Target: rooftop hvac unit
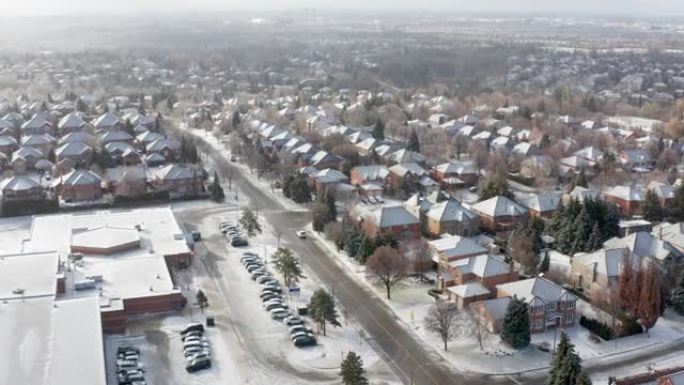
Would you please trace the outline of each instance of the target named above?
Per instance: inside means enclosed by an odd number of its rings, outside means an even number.
[[[13,290],[12,293],[16,295],[23,295],[25,291],[23,288],[17,288]]]
[[[103,280],[103,276],[101,275],[94,275],[90,276],[87,276],[85,277],[87,281],[89,279],[94,281],[95,282],[102,282]]]
[[[79,261],[83,259],[84,257],[85,256],[81,253],[71,253],[68,255],[68,259],[72,261]]]
[[[74,284],[74,289],[78,291],[83,290],[93,289],[96,287],[96,283],[94,280],[90,279],[86,279],[81,281],[76,281]]]

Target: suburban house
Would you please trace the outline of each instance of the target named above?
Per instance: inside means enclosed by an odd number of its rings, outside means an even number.
[[[665,241],[676,248],[681,252],[684,252],[684,222],[674,223],[675,224],[665,222],[658,225],[653,228],[652,234],[660,240]]]
[[[41,150],[31,147],[21,147],[12,154],[11,164],[15,167],[16,170],[28,170],[34,168],[35,164],[40,160],[45,158],[45,154]]]
[[[532,194],[527,197],[520,199],[520,204],[529,210],[529,216],[541,218],[550,218],[560,205],[560,194],[552,192],[540,192],[542,193]]]
[[[133,196],[142,194],[147,191],[147,176],[143,167],[141,166],[119,166],[119,167],[107,169],[105,180],[106,189],[111,193],[121,196]]]
[[[561,287],[542,276],[538,276],[529,279],[497,285],[497,297],[516,297],[526,302],[529,307],[530,317],[531,333],[545,332],[549,327],[573,327],[576,321],[576,307],[577,297]]]
[[[12,153],[18,146],[18,144],[16,140],[13,136],[0,136],[0,153],[2,153],[8,156],[12,154]]]
[[[121,119],[116,115],[110,112],[106,112],[94,120],[92,124],[95,129],[99,131],[107,131],[116,129],[120,129],[123,125]]]
[[[25,200],[41,199],[45,197],[45,189],[35,178],[25,175],[18,175],[8,178],[0,182],[0,190],[2,193],[2,201],[4,202],[8,201]]]
[[[499,232],[505,232],[510,231],[521,224],[528,217],[528,212],[526,208],[503,196],[497,196],[489,199],[472,205],[470,209],[480,216],[480,227],[486,231]]]
[[[439,265],[442,270],[441,276],[444,277],[446,271],[452,277],[451,284],[445,279],[444,280],[446,294],[449,299],[457,304],[459,308],[463,308],[474,302],[493,298],[496,291],[496,286],[504,283],[516,281],[518,277],[511,264],[505,262],[503,256],[480,255],[468,258],[452,261],[445,265]]]
[[[629,248],[605,248],[592,252],[575,254],[571,260],[571,280],[573,287],[583,289],[586,295],[591,296],[592,292],[607,293],[610,288],[619,280],[625,258],[632,261],[633,266],[638,267],[641,262],[641,258],[630,252]]]
[[[68,142],[64,144],[55,150],[55,155],[57,162],[67,159],[71,160],[77,165],[89,165],[93,153],[92,148],[82,142],[75,142]]]
[[[435,236],[445,233],[464,236],[471,236],[479,232],[479,216],[465,207],[457,200],[452,198],[441,202],[433,204],[424,215],[425,229],[430,235]]]
[[[329,188],[334,190],[336,186],[340,184],[347,183],[348,179],[346,175],[335,169],[329,168],[317,172],[311,176],[312,181],[314,186],[317,191],[321,191]]]
[[[385,186],[390,173],[386,166],[382,165],[371,165],[367,166],[358,166],[353,168],[350,173],[350,183],[356,186],[361,186],[369,183],[373,183],[381,186]]]
[[[395,188],[400,186],[403,180],[409,177],[412,181],[417,183],[420,178],[427,175],[427,171],[420,166],[416,163],[405,163],[403,164],[398,164],[394,165],[389,168],[390,173],[389,178],[391,185],[395,187]]]
[[[475,185],[478,179],[478,171],[472,162],[453,161],[435,166],[432,170],[432,177],[437,181],[441,183],[443,187],[448,188],[452,186],[458,186],[462,184]]]
[[[86,127],[86,123],[82,117],[82,113],[74,111],[74,112],[69,113],[60,119],[57,126],[60,134],[63,135],[74,132],[82,131]]]
[[[318,151],[311,156],[308,160],[307,165],[314,167],[317,169],[322,170],[330,168],[339,169],[341,168],[341,165],[344,159],[338,156],[329,153],[325,151]]]
[[[198,172],[179,165],[168,165],[164,167],[153,169],[148,169],[148,176],[147,178],[151,185],[159,189],[167,190],[173,196],[195,196],[204,191],[204,189],[201,172]]]
[[[615,237],[608,240],[604,243],[604,247],[611,248],[626,248],[639,257],[644,258],[651,257],[662,266],[666,267],[671,263],[681,262],[684,257],[684,253],[668,242],[661,239],[650,233],[642,231],[630,234],[622,238]]]
[[[180,148],[180,144],[174,140],[166,138],[161,138],[149,143],[146,147],[146,153],[150,154],[154,153],[162,155],[167,161],[171,161],[176,159],[177,153]]]
[[[102,189],[102,180],[100,176],[89,170],[73,170],[73,171],[54,179],[51,186],[64,202],[90,201],[96,200],[101,198],[103,194]]]
[[[447,264],[453,261],[466,259],[474,256],[488,254],[489,250],[478,242],[477,239],[448,234],[444,234],[438,239],[429,241],[430,246],[434,252],[433,257],[434,262],[441,264]]]
[[[30,119],[21,125],[21,130],[22,134],[27,135],[41,135],[45,134],[52,133],[53,127],[51,123],[46,120],[40,115],[36,114]]]
[[[629,217],[639,213],[645,198],[645,192],[641,187],[633,186],[626,186],[615,186],[604,192],[606,200],[615,204],[619,207],[621,215]]]
[[[353,210],[352,218],[355,218],[363,232],[369,237],[374,237],[380,235],[393,234],[399,241],[413,241],[421,238],[421,225],[419,219],[406,210],[402,205],[373,205],[357,204]]]
[[[653,191],[658,199],[658,200],[662,208],[667,208],[670,203],[674,197],[675,191],[675,187],[671,185],[664,183],[656,181],[651,181],[647,186],[647,190]]]

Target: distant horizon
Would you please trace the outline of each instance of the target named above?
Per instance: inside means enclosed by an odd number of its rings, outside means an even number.
[[[518,0],[514,3],[504,0],[480,0],[475,4],[465,0],[423,0],[419,2],[412,0],[347,0],[343,4],[330,0],[254,0],[246,4],[242,1],[232,0],[36,0],[3,0],[0,6],[0,17],[50,17],[57,16],[136,15],[206,13],[229,13],[233,12],[250,13],[296,12],[314,10],[318,13],[327,14],[338,12],[347,13],[380,13],[387,14],[410,13],[427,15],[436,13],[487,16],[499,15],[542,17],[627,17],[631,18],[666,17],[684,17],[684,3],[677,0],[583,0],[575,0],[572,4],[551,2],[539,0]]]

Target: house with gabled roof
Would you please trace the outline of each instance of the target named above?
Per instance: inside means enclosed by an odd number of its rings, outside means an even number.
[[[36,114],[32,118],[25,122],[21,126],[21,131],[23,135],[40,135],[52,133],[53,127],[51,123],[40,116]]]
[[[96,130],[105,131],[111,130],[118,129],[122,128],[123,124],[120,117],[111,112],[106,112],[101,115],[92,122],[93,126]]]
[[[386,186],[390,172],[386,166],[382,165],[371,165],[367,166],[358,166],[353,168],[350,173],[350,180],[351,184],[359,186],[369,183],[374,183],[380,186]]]
[[[134,139],[130,134],[124,131],[118,130],[111,130],[104,133],[100,136],[100,144],[105,145],[108,143],[115,142],[132,143]]]
[[[340,157],[327,152],[322,150],[315,153],[306,161],[307,165],[311,166],[317,169],[321,170],[329,168],[340,169],[344,159]]]
[[[528,304],[530,317],[530,332],[537,333],[543,332],[552,327],[561,327],[566,328],[574,326],[576,321],[576,309],[577,297],[568,291],[542,276],[533,277],[533,278],[502,284],[496,286],[498,298],[507,297],[516,297],[522,300]]]
[[[571,281],[574,287],[582,289],[586,295],[591,296],[592,292],[604,293],[608,293],[608,290],[618,283],[620,275],[623,269],[623,265],[625,261],[630,261],[633,268],[638,269],[642,264],[642,258],[633,253],[626,247],[607,247],[592,252],[578,253],[573,256],[571,260]]]
[[[343,183],[347,183],[349,180],[346,175],[335,169],[328,168],[323,170],[317,171],[312,177],[314,186],[317,191],[320,191],[329,188],[334,189],[336,185]]]
[[[168,190],[172,197],[196,196],[204,191],[204,187],[201,172],[196,171],[183,166],[171,164],[166,166],[158,168],[147,168],[148,175],[147,179],[153,187],[163,190]]]
[[[631,185],[617,185],[619,186],[614,186],[604,192],[605,199],[609,202],[616,204],[619,208],[621,215],[629,217],[639,213],[645,199],[645,191],[642,187]]]
[[[65,159],[69,159],[73,161],[76,165],[82,164],[83,165],[88,165],[92,159],[93,151],[91,147],[82,142],[75,142],[68,142],[59,147],[55,150],[55,154],[57,162],[59,162]]]
[[[82,112],[74,111],[69,113],[60,119],[57,126],[61,135],[64,135],[73,132],[83,131],[86,126],[86,122],[82,119]]]
[[[497,196],[474,204],[469,208],[480,216],[480,227],[486,231],[499,232],[506,232],[510,231],[524,222],[529,214],[526,208],[508,198],[503,196]]]
[[[662,208],[667,208],[670,203],[674,197],[675,193],[675,187],[666,183],[655,181],[651,181],[646,188],[654,192]]]
[[[54,147],[54,143],[57,142],[55,138],[48,134],[34,134],[30,135],[25,135],[21,137],[21,147],[32,147],[41,150],[44,154],[48,154]]]
[[[22,170],[28,170],[34,168],[36,162],[40,160],[45,158],[45,154],[39,149],[31,147],[21,147],[12,154],[11,162],[15,169]]]
[[[474,302],[493,298],[496,291],[496,286],[504,283],[513,282],[518,279],[518,274],[513,269],[513,265],[506,262],[502,256],[482,255],[456,260],[440,266],[441,271],[440,276],[444,285],[446,295],[449,299],[457,304],[459,308],[463,308]],[[451,282],[444,280],[448,276],[452,278]]]
[[[78,170],[74,170],[53,180],[51,186],[61,199],[66,202],[93,201],[101,198],[103,194],[102,187],[102,178],[91,170]]]
[[[18,146],[18,144],[16,140],[13,136],[0,136],[0,153],[2,153],[8,156],[12,154],[12,153]]]
[[[464,184],[474,185],[477,183],[479,172],[472,162],[452,160],[449,162],[437,165],[432,168],[432,177],[446,187],[450,186],[459,185],[461,180]]]
[[[162,155],[167,161],[171,161],[175,159],[180,148],[180,144],[176,141],[172,139],[166,138],[161,138],[149,143],[146,147],[146,154],[156,153]]]
[[[531,216],[541,218],[550,218],[560,205],[561,198],[559,193],[553,192],[541,192],[539,193],[532,194],[524,198],[519,199],[520,205],[528,209]]]
[[[626,248],[636,255],[643,258],[647,257],[651,257],[659,264],[664,267],[674,263],[681,263],[684,259],[684,253],[667,241],[663,240],[649,232],[639,231],[621,238],[617,237],[612,238],[604,242],[604,247],[611,248]]]
[[[414,241],[421,238],[421,227],[419,219],[406,210],[403,206],[395,204],[372,205],[358,204],[352,210],[352,216],[355,220],[366,236],[373,238],[379,235],[393,234],[399,241]]]
[[[466,237],[474,235],[479,232],[479,215],[466,208],[457,200],[451,198],[444,201],[433,204],[425,214],[425,228],[428,233],[433,236],[438,236],[444,233],[466,236]]]
[[[41,199],[45,198],[46,192],[44,186],[39,183],[34,177],[26,175],[15,175],[0,182],[0,192],[2,192],[2,201],[4,202],[8,201],[27,200]]]

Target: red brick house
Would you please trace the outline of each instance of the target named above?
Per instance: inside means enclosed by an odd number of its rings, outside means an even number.
[[[561,287],[542,276],[519,281],[502,284],[496,286],[498,298],[507,297],[516,297],[526,302],[529,307],[531,333],[537,333],[543,332],[552,327],[561,326],[565,328],[574,326],[576,319],[576,307],[577,297]]]
[[[148,169],[148,180],[155,188],[168,190],[172,196],[195,196],[204,191],[204,187],[202,179],[202,173],[188,168],[176,165],[168,165],[164,167],[156,169]]]
[[[486,231],[499,232],[509,232],[522,223],[523,223],[529,214],[526,208],[503,196],[498,196],[475,204],[471,206],[471,210],[480,215],[480,227]]]
[[[645,198],[645,191],[641,187],[633,186],[615,186],[604,192],[605,199],[617,205],[620,211],[620,214],[626,217],[630,217],[640,212]]]
[[[28,200],[41,199],[45,197],[45,189],[38,181],[31,177],[24,175],[17,175],[0,182],[0,190],[2,193],[2,199],[4,202],[9,201]]]
[[[440,263],[441,277],[451,276],[453,285],[444,288],[448,298],[456,303],[461,308],[468,306],[474,302],[493,298],[496,292],[496,286],[500,284],[516,281],[518,276],[511,265],[505,262],[502,256],[481,255],[463,259],[457,260],[447,263]]]
[[[454,184],[455,178],[462,181],[466,184],[473,185],[477,184],[478,178],[478,170],[471,162],[452,161],[438,165],[432,168],[431,173],[434,179],[444,186],[449,186]]]
[[[542,193],[533,194],[524,199],[520,200],[521,205],[529,210],[529,214],[531,217],[544,218],[551,218],[560,205],[560,195],[553,192],[540,192]]]
[[[374,237],[380,235],[392,234],[400,241],[414,241],[420,239],[421,233],[421,226],[420,221],[403,207],[398,205],[394,206],[373,206],[358,204],[353,211],[352,217],[356,218],[358,225],[367,237]]]
[[[61,176],[53,180],[52,187],[64,202],[90,201],[99,199],[103,196],[102,185],[102,180],[100,176],[89,170],[74,170],[69,173]]]
[[[477,234],[479,230],[479,216],[472,211],[466,208],[458,201],[454,199],[447,200],[433,204],[428,211],[424,214],[425,227],[428,233],[433,236],[438,236],[445,233],[466,236],[471,236]]]
[[[383,165],[371,165],[369,166],[359,166],[352,169],[350,173],[350,184],[357,186],[361,186],[370,183],[375,183],[381,186],[385,186],[387,182],[390,173],[387,167]]]
[[[648,184],[647,189],[653,191],[658,199],[661,207],[666,208],[670,203],[674,197],[675,187],[671,185],[657,181],[653,181]]]

